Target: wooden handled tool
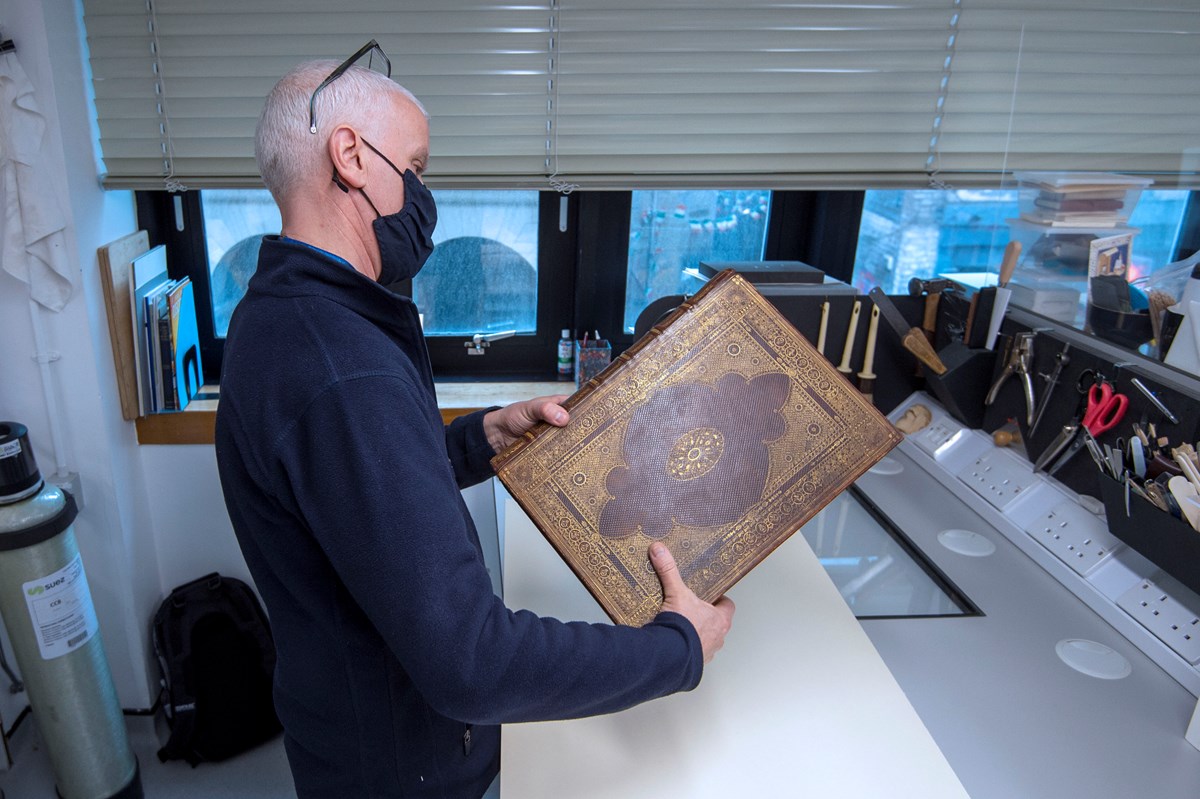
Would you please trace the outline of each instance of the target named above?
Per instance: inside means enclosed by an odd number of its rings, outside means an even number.
[[[1010,240],[1005,250],[999,274],[998,284],[1002,288],[1006,287],[1014,272],[1022,250],[1022,246],[1019,240]]]
[[[861,300],[856,300],[853,307],[848,327],[846,340],[844,346],[842,360],[837,369],[844,374],[848,376],[852,374],[852,369],[850,365],[862,304]]]
[[[936,374],[943,375],[947,369],[919,327],[911,326],[883,291],[877,287],[870,291],[869,295],[884,316],[900,337],[902,345]]]
[[[824,301],[821,307],[821,317],[816,348],[823,356],[825,347],[829,313],[830,309],[830,301]]]
[[[879,316],[880,312],[879,306],[874,305],[871,312],[863,368],[858,374],[860,392],[864,394],[869,401],[873,401],[873,385],[877,375],[873,372]]]

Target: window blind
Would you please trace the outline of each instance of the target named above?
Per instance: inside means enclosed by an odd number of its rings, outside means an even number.
[[[252,135],[264,95],[283,72],[305,58],[343,58],[374,37],[392,60],[394,78],[418,95],[431,113],[431,186],[546,187],[550,178],[587,188],[682,187],[860,188],[1006,185],[1013,171],[1028,169],[1123,171],[1151,175],[1159,186],[1196,187],[1200,150],[1200,11],[1193,0],[1161,0],[1148,9],[1119,0],[907,0],[903,2],[716,2],[712,0],[547,0],[529,4],[452,0],[346,0],[337,8],[310,0],[83,0],[107,186],[162,188],[167,176],[193,187],[258,186]]]

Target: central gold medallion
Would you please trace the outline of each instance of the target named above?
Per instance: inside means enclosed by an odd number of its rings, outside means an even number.
[[[667,472],[672,478],[683,481],[691,480],[702,476],[710,471],[718,462],[725,449],[725,439],[721,432],[714,428],[704,427],[691,430],[683,434],[675,443],[671,449],[667,461]]]

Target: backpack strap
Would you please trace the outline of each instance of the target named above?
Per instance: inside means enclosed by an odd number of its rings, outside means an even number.
[[[189,600],[190,595],[198,593],[207,596],[220,585],[221,579],[217,573],[211,573],[175,589],[159,609],[154,622],[154,648],[169,682],[165,703],[169,704],[170,734],[166,744],[156,752],[161,763],[171,759],[185,759],[194,769],[201,761],[191,746],[196,722],[196,698],[188,688],[189,676],[183,668],[190,655],[191,641],[189,636],[183,634],[194,626],[198,610]],[[207,612],[209,608],[200,608],[199,615]]]
[[[176,706],[168,740],[164,746],[158,750],[157,756],[161,763],[172,759],[183,759],[194,768],[202,761],[196,755],[190,744],[195,727],[196,716],[194,699],[185,705]]]

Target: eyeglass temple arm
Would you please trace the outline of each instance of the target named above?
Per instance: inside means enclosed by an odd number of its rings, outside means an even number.
[[[373,50],[377,51],[385,63],[387,69],[386,74],[389,79],[391,75],[391,62],[375,39],[372,39],[342,63],[326,78],[317,87],[310,98],[310,133],[317,134],[317,128],[315,118],[315,102],[318,94],[331,83],[338,78],[364,55]]]

